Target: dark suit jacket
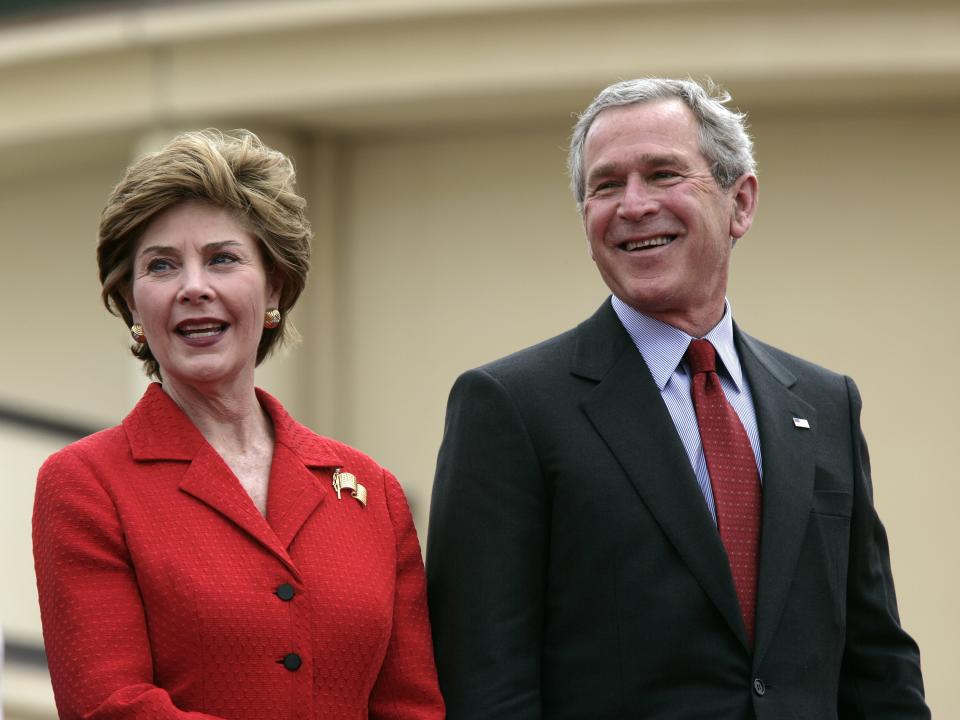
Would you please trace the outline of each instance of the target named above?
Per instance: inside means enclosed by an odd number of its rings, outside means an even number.
[[[672,421],[645,364],[608,302],[593,317],[564,335],[460,376],[451,393],[433,495],[427,557],[428,586],[438,670],[450,718],[590,718],[737,719],[926,718],[917,646],[899,625],[885,533],[873,507],[867,452],[859,426],[860,400],[853,381],[776,350],[736,330],[737,348],[754,397],[763,459],[763,523],[755,650],[749,651],[725,552]],[[810,429],[795,427],[794,417],[808,420]]]
[[[122,425],[85,438],[52,456],[39,472],[34,517],[34,547],[43,629],[57,704],[61,720],[204,719],[443,718],[443,709],[433,665],[420,549],[403,492],[394,477],[361,452],[315,434],[292,419],[275,399],[258,390],[258,398],[272,418],[276,438],[264,519],[223,460],[160,387],[154,383]],[[330,477],[336,467],[353,473],[370,493],[365,508],[345,490],[338,502]]]

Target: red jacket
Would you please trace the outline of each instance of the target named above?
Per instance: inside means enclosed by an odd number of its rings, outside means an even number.
[[[276,438],[265,519],[227,466],[172,400],[154,383],[123,423],[73,444],[52,456],[39,473],[33,522],[34,550],[45,642],[60,718],[217,718],[264,720],[335,718],[443,718],[433,659],[420,549],[408,506],[395,478],[362,453],[314,433],[292,419],[276,399],[258,390],[258,398],[273,420]],[[345,490],[339,500],[331,482],[335,468],[354,474],[370,493],[365,508]]]

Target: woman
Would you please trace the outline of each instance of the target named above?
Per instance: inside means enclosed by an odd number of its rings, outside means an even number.
[[[44,636],[60,718],[440,718],[444,714],[432,658],[422,562],[411,515],[396,479],[361,452],[315,434],[292,419],[277,400],[254,386],[254,369],[285,336],[287,316],[304,286],[309,260],[310,232],[290,161],[247,131],[181,134],[163,149],[134,163],[113,192],[101,217],[98,258],[103,300],[131,329],[134,353],[156,380],[121,425],[81,440],[51,457],[39,472],[34,515],[34,549]]]

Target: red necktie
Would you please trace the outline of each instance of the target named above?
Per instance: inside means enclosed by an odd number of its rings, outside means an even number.
[[[755,459],[749,439],[738,416],[726,398],[716,371],[716,351],[708,340],[692,340],[686,354],[692,375],[691,392],[697,417],[704,454],[714,495],[719,533],[727,553],[750,646],[754,640],[761,518],[761,488]]]

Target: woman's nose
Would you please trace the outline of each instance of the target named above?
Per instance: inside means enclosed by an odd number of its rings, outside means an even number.
[[[207,273],[201,268],[192,268],[186,267],[182,274],[182,283],[177,296],[177,301],[181,304],[188,304],[212,300],[214,293]]]

